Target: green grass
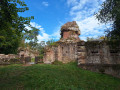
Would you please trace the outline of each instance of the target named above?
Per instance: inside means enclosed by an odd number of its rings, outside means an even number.
[[[33,58],[32,57],[31,62],[35,62],[35,58]]]
[[[39,64],[31,66],[14,65],[6,66],[1,66],[0,69],[0,90],[120,90],[120,79],[112,77],[112,76],[88,71],[87,70],[83,70],[77,67],[78,66],[74,63],[68,63],[70,64],[56,65],[49,65]]]

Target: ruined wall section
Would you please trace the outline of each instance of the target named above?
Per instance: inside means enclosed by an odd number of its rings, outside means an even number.
[[[14,54],[10,54],[6,55],[4,54],[0,54],[0,65],[4,65],[13,64],[17,64],[21,63],[18,55]]]
[[[81,52],[83,51],[79,52],[84,54],[82,55],[81,53],[80,57],[83,57],[81,56],[85,55],[85,59],[81,58],[78,58],[78,66],[84,69],[89,70],[96,72],[104,73],[112,75],[116,77],[119,77],[120,79],[120,48],[119,44],[117,47],[114,41],[113,45],[109,44],[109,42],[103,41],[92,41],[90,42],[86,42],[84,46],[85,48],[85,53]],[[77,49],[79,50],[81,47],[81,46]]]
[[[120,47],[114,48],[111,47],[111,45],[107,44],[107,42],[102,41],[104,42],[95,41],[93,42],[87,42],[85,48],[86,46],[86,55],[87,55],[86,59],[86,63],[101,64],[120,64]]]
[[[26,48],[19,47],[18,49],[18,53],[19,57],[23,56],[23,54],[25,58],[26,57],[30,56],[31,58],[35,58],[35,56],[39,56],[39,52],[36,50],[32,50],[29,48],[28,47]]]
[[[58,46],[54,46],[46,48],[46,49],[43,62],[46,63],[50,64],[54,62],[55,61],[60,61],[64,63],[67,63],[72,61],[76,61],[77,59],[77,47],[76,49],[77,45],[76,43],[66,43],[60,42],[59,41]]]
[[[47,47],[46,46],[45,51],[43,59],[43,62],[47,64],[51,64],[53,62],[58,59],[58,47],[54,46],[50,46],[52,47]]]
[[[77,47],[76,49],[77,45],[76,43],[61,43],[63,42],[59,43],[58,50],[58,61],[63,61],[61,62],[65,63],[73,61],[76,61],[77,59]]]

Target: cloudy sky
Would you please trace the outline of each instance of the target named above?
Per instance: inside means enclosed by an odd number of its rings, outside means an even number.
[[[94,13],[99,11],[100,6],[104,0],[24,0],[27,5],[28,5],[29,9],[30,10],[23,13],[20,13],[20,15],[25,17],[29,16],[33,16],[35,17],[34,20],[31,21],[31,25],[35,26],[36,27],[41,30],[38,37],[39,42],[42,41],[46,41],[52,39],[59,40],[60,36],[60,27],[64,24],[69,21],[76,21],[79,26],[81,33],[80,37],[82,40],[86,40],[87,37],[95,37],[99,36],[104,35],[104,30],[106,26],[103,24],[99,24],[98,20],[95,19]]]

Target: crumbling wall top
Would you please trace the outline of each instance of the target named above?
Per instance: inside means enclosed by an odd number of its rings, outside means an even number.
[[[77,31],[80,36],[80,31],[79,27],[76,22],[77,21],[71,21],[73,22],[68,22],[61,27],[61,33],[64,31]]]

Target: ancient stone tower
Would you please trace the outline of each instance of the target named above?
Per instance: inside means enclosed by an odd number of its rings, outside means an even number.
[[[65,24],[61,27],[61,34],[60,32],[61,37],[60,40],[56,42],[57,46],[46,47],[46,50],[44,58],[44,63],[51,63],[55,61],[56,60],[60,61],[64,63],[66,63],[72,61],[76,61],[77,59],[77,53],[78,55],[77,46],[77,42],[81,42],[80,41],[79,37],[80,33],[79,27],[75,21],[71,22],[69,22]]]
[[[79,37],[80,33],[79,27],[76,22],[77,21],[72,21],[74,22],[68,22],[61,27],[61,35],[60,33],[61,37],[60,41],[64,41],[65,40],[69,41],[76,42],[80,41]]]

